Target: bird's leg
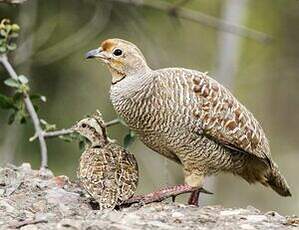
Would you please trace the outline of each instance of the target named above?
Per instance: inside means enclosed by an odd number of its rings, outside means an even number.
[[[177,185],[163,188],[163,189],[144,195],[138,195],[134,196],[126,201],[124,204],[139,203],[147,204],[150,203],[155,202],[159,202],[170,197],[174,197],[180,194],[182,194],[194,191],[199,188],[195,188],[190,186],[186,184],[182,184],[184,185]]]
[[[159,202],[171,197],[175,197],[178,195],[191,192],[198,191],[202,191],[203,193],[212,194],[212,193],[202,188],[195,187],[185,184],[182,185],[177,185],[169,187],[164,188],[160,190],[144,195],[135,196],[131,198],[124,203],[128,204],[133,203],[137,203],[137,202],[146,204],[154,202]]]
[[[193,191],[190,196],[188,202],[189,205],[199,206],[199,199],[200,189]]]

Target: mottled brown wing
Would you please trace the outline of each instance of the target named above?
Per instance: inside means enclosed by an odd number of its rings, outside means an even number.
[[[223,86],[213,79],[207,76],[207,74],[191,70],[192,74],[189,73],[190,80],[189,85],[194,94],[197,105],[193,112],[194,116],[201,121],[204,134],[227,147],[235,150],[242,151],[255,155],[270,162],[271,156],[268,141],[261,126],[251,113]]]
[[[117,164],[115,164],[115,159],[109,150],[97,148],[89,148],[81,155],[79,167],[77,174],[81,184],[92,197],[98,202],[100,209],[113,208],[117,205],[119,193],[119,185],[117,182]]]
[[[118,203],[119,205],[125,201],[126,200],[132,197],[137,189],[138,179],[139,179],[137,162],[133,154],[123,148],[123,147],[113,143],[111,143],[107,145],[107,149],[108,149],[112,152],[115,157],[115,164],[117,164],[117,180],[119,185],[118,192]]]

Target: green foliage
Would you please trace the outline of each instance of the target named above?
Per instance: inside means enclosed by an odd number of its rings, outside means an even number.
[[[29,81],[27,77],[23,75],[19,75],[17,79],[9,78],[4,81],[4,84],[14,89],[14,95],[11,97],[6,96],[2,94],[0,96],[0,107],[3,109],[12,110],[12,112],[9,117],[8,122],[10,124],[11,124],[16,120],[20,122],[21,124],[26,123],[26,121],[28,117],[29,116],[24,102],[24,98],[25,96],[29,96],[32,101],[33,104],[35,109],[38,110],[38,102],[40,101],[45,102],[46,98],[43,96],[37,94],[29,95],[30,88],[29,87],[28,83]],[[47,127],[48,129],[51,125],[47,123],[44,124],[48,126]],[[53,124],[51,128],[53,129]]]
[[[56,130],[57,129],[56,124],[51,124],[46,121],[47,120],[41,119],[40,118],[40,122],[43,127],[43,130],[47,132]]]
[[[11,78],[7,79],[4,81],[4,84],[10,87],[15,88],[19,88],[21,84],[16,80]]]
[[[9,97],[0,93],[0,108],[12,111],[7,122],[11,125],[14,121],[18,121],[21,123],[25,123],[29,115],[24,102],[24,98],[29,96],[32,101],[34,107],[37,111],[39,101],[46,102],[46,97],[36,94],[30,95],[29,81],[27,77],[23,75],[19,75],[16,79],[12,76],[4,81],[5,85],[14,89],[14,95]],[[17,24],[13,24],[7,19],[3,19],[0,24],[0,55],[6,55],[10,51],[16,50],[17,46],[14,42],[14,40],[18,35],[20,28]],[[48,129],[53,129],[54,126],[44,122],[43,125]]]
[[[3,109],[12,110],[12,112],[9,117],[8,123],[10,124],[13,123],[14,120],[17,120],[21,122],[19,123],[24,123],[25,122],[28,115],[23,101],[23,96],[21,93],[17,92],[13,97],[9,97],[2,94],[0,94],[0,107]]]
[[[18,33],[20,29],[20,27],[16,24],[11,24],[10,20],[6,19],[2,19],[2,20],[0,24],[0,54],[4,54],[14,50],[18,47],[17,46],[15,42],[14,44],[14,39],[18,37]]]
[[[13,102],[11,98],[6,96],[2,94],[0,94],[0,108],[5,109],[10,109],[14,107],[13,104]]]

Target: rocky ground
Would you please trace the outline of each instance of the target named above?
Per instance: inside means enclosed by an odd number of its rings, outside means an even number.
[[[87,229],[91,230],[102,229],[242,229],[246,230],[259,229],[299,229],[299,219],[295,217],[284,217],[275,212],[262,213],[258,210],[252,207],[243,208],[227,209],[220,206],[208,206],[199,208],[176,203],[156,203],[144,206],[137,205],[117,211],[115,210],[106,210],[104,211],[94,210],[88,201],[80,187],[75,183],[70,182],[66,176],[59,176],[55,177],[50,170],[40,171],[32,170],[29,164],[24,164],[19,167],[9,166],[0,169],[0,229],[18,228],[23,229]]]

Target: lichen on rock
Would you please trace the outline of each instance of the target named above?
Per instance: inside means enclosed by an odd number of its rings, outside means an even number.
[[[18,167],[10,165],[0,169],[0,229],[18,228],[23,229],[94,229],[242,229],[246,230],[257,229],[299,229],[299,220],[295,217],[284,217],[273,211],[264,213],[252,207],[228,209],[220,206],[210,206],[200,207],[188,206],[183,204],[167,202],[155,203],[143,206],[137,205],[119,210],[103,210],[105,211],[94,210],[84,192],[77,183],[71,181],[65,176],[54,176],[50,170],[39,171],[30,169],[32,168],[27,162]]]

